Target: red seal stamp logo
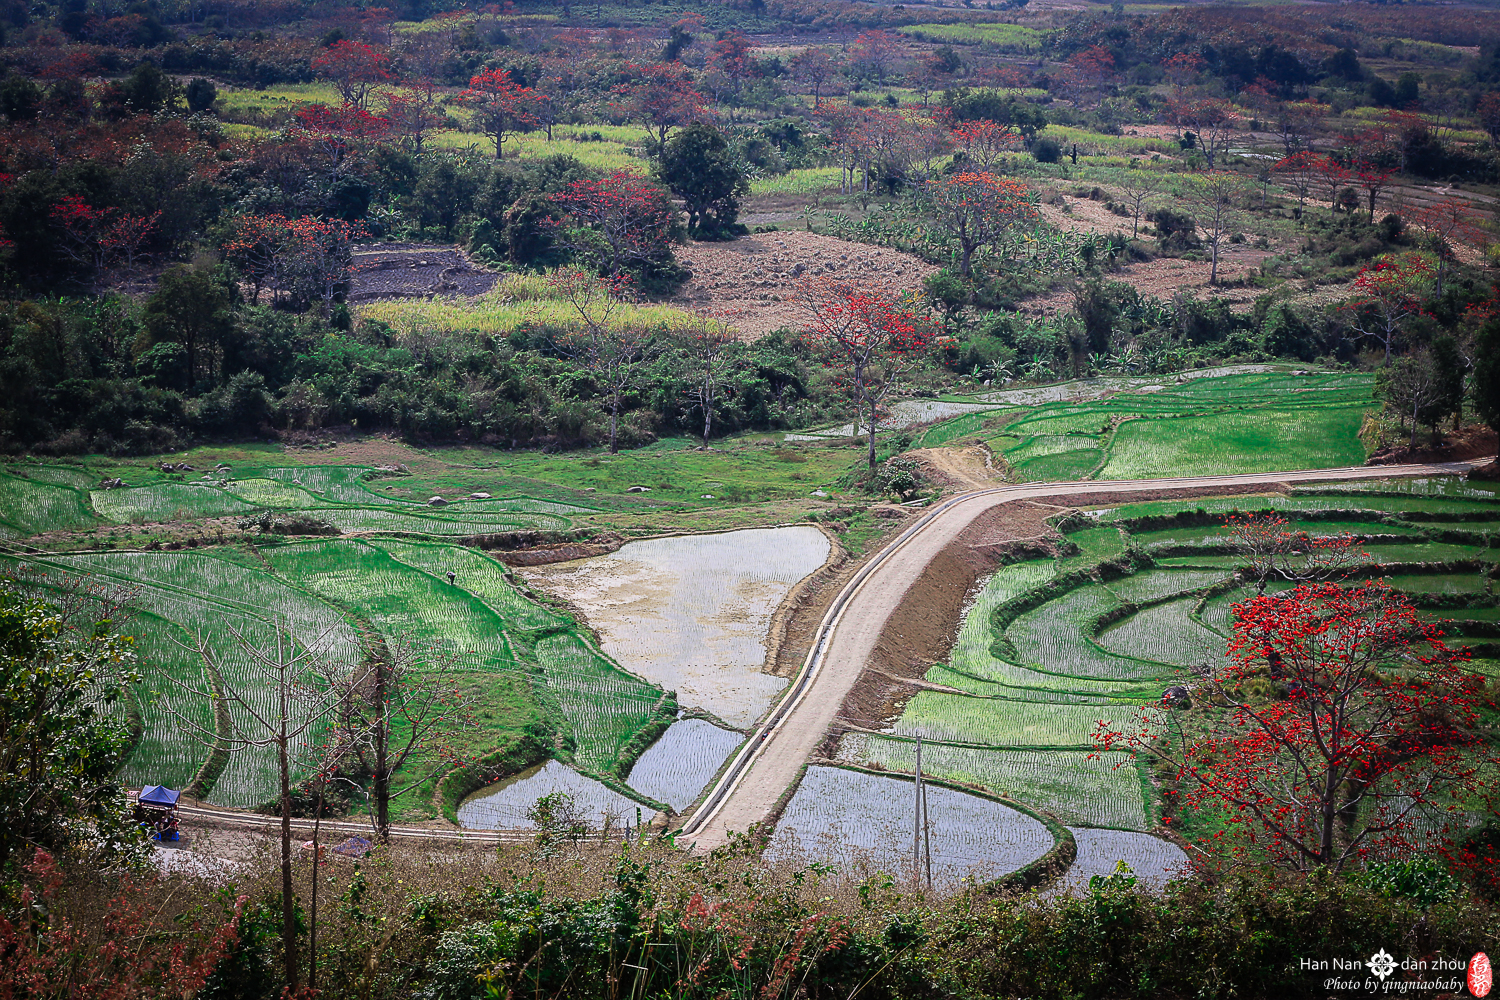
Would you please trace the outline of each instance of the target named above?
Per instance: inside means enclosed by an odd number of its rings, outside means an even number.
[[[1478,952],[1468,962],[1467,985],[1470,992],[1475,998],[1482,998],[1488,996],[1493,986],[1493,973],[1490,961],[1485,952]]]

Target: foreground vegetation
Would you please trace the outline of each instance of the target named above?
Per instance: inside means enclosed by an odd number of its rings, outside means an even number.
[[[1029,895],[927,897],[886,876],[853,883],[818,867],[767,866],[749,849],[690,859],[659,842],[618,848],[504,850],[498,857],[401,850],[361,861],[325,864],[318,878],[316,984],[321,996],[461,1000],[510,995],[605,997],[793,996],[832,997],[1016,996],[1133,997],[1325,996],[1328,971],[1308,971],[1302,964],[1385,950],[1429,962],[1425,973],[1398,972],[1392,981],[1454,982],[1455,973],[1437,970],[1436,956],[1455,963],[1496,944],[1493,908],[1461,894],[1416,862],[1366,878],[1236,876],[1214,884],[1185,881],[1162,896],[1145,894],[1126,875],[1099,879],[1081,896],[1043,901]],[[0,923],[0,948],[14,949],[19,934],[40,933],[14,970],[37,995],[52,995],[68,978],[113,980],[127,970],[98,945],[132,936],[131,997],[201,988],[202,997],[262,997],[278,992],[280,944],[271,913],[277,886],[253,861],[220,889],[187,878],[137,878],[107,886],[78,870],[51,875],[39,864],[27,878],[47,905],[49,925]],[[298,910],[305,920],[312,911],[312,871],[304,864],[297,871]],[[129,916],[112,929],[94,928],[89,913],[106,904]],[[228,945],[210,943],[209,935],[239,909]],[[63,936],[73,927],[89,927],[89,947],[77,947]],[[174,946],[192,961],[169,971],[162,960]],[[1405,938],[1413,925],[1422,928],[1419,942]]]

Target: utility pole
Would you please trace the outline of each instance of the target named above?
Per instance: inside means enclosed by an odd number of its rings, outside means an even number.
[[[926,788],[922,779],[923,775],[921,759],[921,738],[919,734],[916,739],[916,761],[913,853],[914,873],[914,881],[920,882],[925,867],[926,883],[929,891],[932,887],[930,843],[930,829],[927,812]]]

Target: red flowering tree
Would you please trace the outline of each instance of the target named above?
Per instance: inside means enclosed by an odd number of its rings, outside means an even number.
[[[1447,262],[1455,259],[1453,243],[1480,244],[1488,242],[1488,235],[1482,225],[1481,217],[1467,200],[1450,196],[1431,204],[1421,205],[1408,212],[1410,222],[1426,231],[1433,240],[1433,249],[1438,261],[1436,276],[1435,294],[1441,296]]]
[[[1487,797],[1499,758],[1477,730],[1483,679],[1461,669],[1468,653],[1445,646],[1440,628],[1422,619],[1403,595],[1378,582],[1349,590],[1332,584],[1301,586],[1280,596],[1259,596],[1237,605],[1227,667],[1214,671],[1198,695],[1221,709],[1203,731],[1189,733],[1168,707],[1143,709],[1137,726],[1125,732],[1100,723],[1094,739],[1099,748],[1141,751],[1171,765],[1188,806],[1224,810],[1230,830],[1244,835],[1234,850],[1255,852],[1283,868],[1340,870],[1359,859],[1429,851],[1465,828],[1468,807]],[[1242,694],[1267,660],[1275,663],[1284,678],[1283,694],[1259,702]]]
[[[1345,572],[1366,556],[1358,550],[1356,537],[1347,531],[1325,536],[1314,536],[1305,531],[1294,530],[1290,521],[1269,511],[1249,514],[1230,514],[1226,520],[1234,546],[1245,559],[1248,575],[1255,582],[1258,594],[1263,594],[1267,584],[1273,578],[1299,583],[1328,580]]]
[[[868,460],[871,471],[876,466],[876,433],[882,402],[933,343],[937,330],[920,318],[911,304],[852,284],[823,279],[809,284],[800,297],[811,319],[804,333],[816,352],[845,379],[856,408],[854,428],[857,435],[862,418],[868,430]]]
[[[503,143],[510,135],[531,132],[539,125],[538,105],[540,98],[531,88],[523,87],[511,81],[508,71],[503,69],[492,69],[471,78],[468,88],[457,98],[471,110],[471,123],[477,131],[494,140],[497,159],[503,159]]]
[[[857,75],[882,82],[900,53],[900,36],[880,29],[871,29],[863,32],[851,42],[849,60],[851,67]]]
[[[186,926],[162,920],[161,913],[172,891],[125,875],[116,875],[118,888],[109,903],[78,924],[65,905],[64,873],[49,853],[38,848],[28,863],[19,893],[19,906],[9,915],[0,915],[0,956],[4,956],[0,980],[0,997],[68,997],[77,1000],[143,1000],[150,998],[195,996],[238,940],[238,922],[248,897],[238,896],[226,921],[212,930],[197,922]]]
[[[1206,66],[1206,61],[1203,56],[1197,53],[1179,52],[1168,58],[1163,60],[1161,64],[1164,72],[1173,85],[1175,93],[1180,97],[1187,87],[1196,80]]]
[[[930,186],[930,194],[939,223],[958,241],[960,252],[959,270],[962,275],[970,274],[973,254],[981,248],[996,246],[1011,227],[1018,223],[1034,221],[1038,216],[1029,191],[1022,183],[985,172],[966,172],[953,175]]]
[[[293,134],[321,152],[328,162],[330,175],[336,177],[349,157],[361,147],[388,134],[390,123],[385,119],[374,115],[355,103],[347,103],[337,108],[321,104],[309,105],[298,110],[294,117]]]
[[[314,72],[330,80],[340,95],[343,102],[365,109],[371,88],[392,78],[389,56],[367,44],[340,39],[311,62]]]
[[[1227,151],[1235,122],[1239,118],[1230,102],[1217,98],[1173,100],[1168,103],[1167,113],[1169,121],[1181,130],[1193,132],[1196,138],[1196,145],[1203,154],[1209,169],[1214,169],[1216,159]]]
[[[271,288],[274,298],[282,292],[302,301],[320,301],[326,313],[350,277],[352,266],[352,244],[366,234],[362,225],[337,219],[328,220],[312,217],[291,219],[280,215],[240,215],[223,247],[227,258],[254,287],[253,301],[257,302],[262,288]]]
[[[1351,176],[1349,170],[1327,155],[1318,154],[1312,160],[1310,165],[1320,191],[1326,193],[1330,208],[1330,219],[1337,213],[1339,191],[1347,184]]]
[[[128,266],[133,266],[137,257],[155,233],[161,211],[146,215],[134,215],[115,208],[95,208],[77,196],[66,196],[51,208],[51,219],[62,230],[62,238],[58,245],[64,255],[84,266],[94,281],[100,281],[111,264],[121,260]]]
[[[447,118],[437,107],[435,85],[430,78],[415,81],[398,90],[387,91],[384,95],[384,119],[388,124],[390,132],[419,154],[430,136],[447,128]]]
[[[670,129],[703,119],[706,114],[703,95],[698,92],[680,65],[664,63],[634,68],[639,77],[638,82],[618,88],[617,92],[624,96],[627,112],[633,120],[646,126],[659,150],[665,143]]]
[[[292,269],[292,254],[296,244],[296,238],[285,215],[246,215],[236,217],[229,237],[223,246],[226,258],[253,287],[252,303],[257,305],[262,289],[271,289],[273,306],[279,293],[290,288]]]
[[[305,217],[289,222],[292,238],[291,250],[295,254],[294,267],[298,282],[308,299],[321,301],[325,315],[331,311],[335,297],[347,285],[352,269],[352,244],[367,235],[362,224],[336,219]]]
[[[668,237],[674,214],[667,192],[639,175],[626,170],[618,170],[597,181],[581,180],[572,182],[553,199],[569,215],[572,225],[561,232],[559,242],[564,246],[597,259],[599,272],[612,279],[617,278],[629,263],[660,259],[667,251]]]
[[[1384,254],[1362,270],[1353,282],[1355,293],[1342,307],[1349,317],[1354,337],[1374,339],[1384,347],[1385,366],[1390,365],[1393,348],[1399,340],[1407,322],[1424,311],[1423,305],[1430,292],[1434,268],[1428,258],[1420,253]]]
[[[983,119],[960,124],[953,131],[953,140],[958,149],[962,150],[969,162],[977,165],[982,172],[989,172],[1002,153],[1015,148],[1020,139],[1017,133],[1007,126]]]
[[[835,79],[840,71],[840,63],[822,47],[808,46],[792,59],[789,67],[795,79],[809,86],[812,90],[815,101],[813,111],[818,111],[821,107],[821,92],[829,82]]]
[[[1280,160],[1271,167],[1272,172],[1283,178],[1283,183],[1298,196],[1298,211],[1301,211],[1317,177],[1318,155],[1305,150],[1290,155]]]

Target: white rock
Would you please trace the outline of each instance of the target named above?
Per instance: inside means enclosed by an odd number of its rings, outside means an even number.
[[[469,495],[471,499],[482,500],[491,499],[491,494],[484,492],[476,492]]]

